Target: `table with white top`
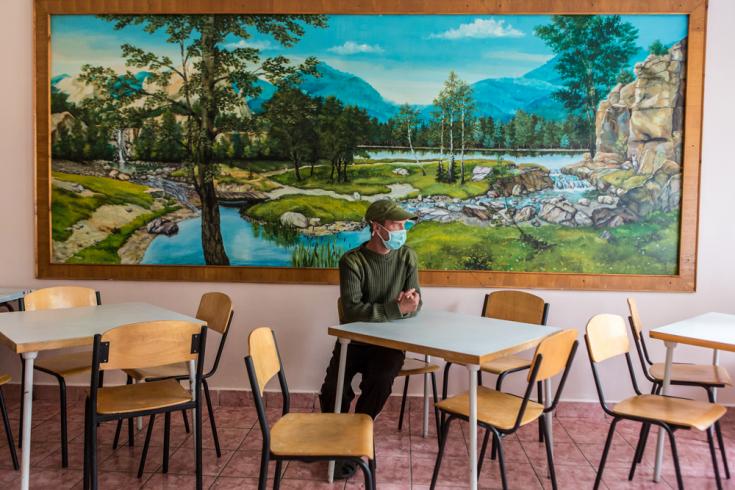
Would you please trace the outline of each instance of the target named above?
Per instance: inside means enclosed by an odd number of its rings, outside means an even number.
[[[28,293],[32,290],[30,288],[16,287],[0,287],[0,305],[4,305],[8,307],[9,311],[13,311],[10,305],[6,305],[6,303],[12,302],[24,297]]]
[[[482,363],[536,347],[544,337],[560,330],[556,328],[442,311],[422,310],[416,317],[380,323],[368,322],[356,322],[330,327],[328,333],[339,338],[341,346],[335,405],[335,412],[340,413],[346,363],[347,347],[350,341],[354,341],[443,358],[448,362],[462,364],[467,368],[469,376],[469,431],[470,437],[469,446],[470,456],[469,481],[471,490],[477,490],[477,374]],[[333,464],[330,464],[329,480],[333,475]],[[547,414],[548,426],[551,430],[551,417]]]
[[[25,490],[29,488],[32,415],[33,365],[39,351],[92,345],[94,336],[116,327],[132,323],[165,320],[174,320],[195,322],[206,325],[204,321],[146,303],[123,303],[95,306],[46,310],[12,312],[0,314],[0,342],[22,356],[25,370],[23,401],[23,409],[21,479],[21,488]]]
[[[713,364],[717,365],[719,361],[719,350],[735,352],[735,315],[711,312],[654,329],[649,332],[651,338],[664,341],[666,348],[666,356],[664,376],[662,387],[662,395],[669,395],[671,376],[671,367],[673,363],[673,351],[678,344],[683,344],[703,347],[713,349]],[[654,481],[660,481],[663,456],[664,437],[663,429],[659,429],[654,474]]]

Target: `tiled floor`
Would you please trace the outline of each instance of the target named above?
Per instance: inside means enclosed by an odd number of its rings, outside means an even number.
[[[172,424],[171,461],[168,475],[161,474],[162,420],[157,420],[143,479],[135,478],[145,431],[136,434],[134,447],[127,447],[127,437],[121,437],[123,445],[114,452],[111,447],[115,423],[104,424],[99,431],[99,469],[100,487],[104,489],[125,489],[194,488],[193,440],[184,431],[181,417],[176,415]],[[437,449],[433,429],[430,438],[421,437],[421,399],[414,399],[403,432],[397,432],[398,399],[392,399],[375,424],[378,467],[378,487],[385,490],[404,489],[425,489],[429,487]],[[253,406],[220,406],[215,409],[223,455],[218,459],[215,455],[208,420],[204,420],[204,460],[205,488],[217,489],[240,488],[257,488],[261,438]],[[598,404],[562,403],[557,412],[554,427],[556,466],[559,488],[567,489],[591,488],[609,424]],[[63,471],[60,466],[58,405],[54,400],[44,399],[34,403],[31,487],[42,489],[81,488],[82,472],[83,409],[80,400],[70,402],[69,429],[70,467]],[[642,466],[638,468],[634,482],[627,482],[627,475],[640,426],[620,422],[602,482],[606,488],[674,488],[676,483],[673,467],[668,455],[662,482],[655,485],[651,479],[655,444],[650,440]],[[513,488],[526,489],[550,488],[550,481],[546,477],[546,462],[543,444],[537,441],[537,426],[532,425],[505,440],[504,444],[509,485]],[[702,433],[682,431],[677,435],[686,488],[699,489],[715,488],[706,440]],[[468,457],[466,424],[454,424],[449,437],[438,488],[466,488]],[[359,489],[362,485],[360,476],[330,485],[325,482],[326,464],[293,462],[285,465],[282,489]],[[19,482],[19,472],[12,471],[4,435],[0,444],[0,488],[14,488]],[[479,481],[481,488],[501,488],[497,463],[489,459],[489,451]],[[735,463],[735,418],[728,413],[722,424],[731,462]],[[315,403],[314,397],[301,395],[295,399],[296,411],[311,411]],[[18,426],[18,402],[7,392],[14,431]],[[267,409],[273,421],[279,417],[280,410],[275,407]],[[724,482],[725,488],[735,488],[735,479]]]

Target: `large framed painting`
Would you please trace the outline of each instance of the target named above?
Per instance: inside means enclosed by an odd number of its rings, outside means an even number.
[[[42,278],[336,283],[339,257],[370,237],[362,218],[369,203],[389,197],[417,216],[407,242],[418,253],[423,285],[693,291],[695,283],[706,3],[698,0],[623,2],[613,0],[556,2],[469,0],[461,3],[377,0],[373,2],[186,0],[67,1],[35,0],[37,275]]]

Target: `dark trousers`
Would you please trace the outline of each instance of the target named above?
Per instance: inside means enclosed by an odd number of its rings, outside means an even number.
[[[356,374],[362,374],[362,379],[360,385],[361,394],[356,405],[355,412],[370,415],[373,419],[379,414],[391,393],[393,382],[401,369],[405,356],[403,351],[360,343],[352,342],[348,347],[341,409],[342,413],[348,412],[351,403],[355,396],[350,383]],[[330,412],[334,411],[341,344],[337,341],[327,370],[324,382],[321,388],[320,400],[322,412]]]

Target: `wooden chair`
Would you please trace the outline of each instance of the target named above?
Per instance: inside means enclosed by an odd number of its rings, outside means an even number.
[[[404,361],[402,367],[397,376],[398,377],[405,377],[398,424],[398,431],[402,430],[405,408],[410,377],[414,375],[430,374],[432,386],[434,405],[438,402],[436,378],[435,373],[440,369],[438,365],[423,360],[407,357]],[[337,300],[338,313],[340,324],[344,324],[344,310],[340,299]],[[437,436],[440,432],[439,411],[435,408],[435,417]]]
[[[289,413],[289,392],[281,359],[273,331],[268,328],[258,328],[250,333],[248,341],[249,355],[244,357],[263,439],[259,479],[259,490],[265,490],[270,459],[276,462],[273,489],[279,489],[283,461],[297,460],[307,462],[341,459],[353,460],[363,470],[366,489],[376,490],[372,417],[364,414],[306,413]],[[282,417],[270,428],[263,400],[265,385],[277,374],[283,398]]]
[[[547,320],[549,305],[541,298],[535,295],[521,291],[505,290],[496,291],[485,296],[482,312],[482,316],[497,319],[532,324],[545,325]],[[511,355],[481,364],[478,374],[478,385],[482,385],[482,371],[497,375],[495,390],[500,391],[505,377],[511,373],[523,371],[530,368],[532,360],[518,355]],[[447,399],[449,373],[452,363],[446,363],[444,371],[442,399]],[[543,430],[539,424],[539,442],[543,441]],[[491,453],[491,459],[495,459],[496,451],[494,443]],[[541,388],[539,390],[537,399],[541,399]]]
[[[94,337],[90,393],[86,400],[85,413],[85,435],[84,488],[98,489],[97,475],[96,446],[98,424],[106,421],[145,416],[150,416],[142,458],[145,462],[145,453],[148,447],[156,414],[165,413],[163,457],[163,474],[168,472],[170,416],[173,411],[194,409],[196,468],[196,489],[202,489],[202,454],[200,397],[207,327],[194,322],[169,320],[137,323],[116,327]],[[175,379],[171,379],[101,388],[98,384],[100,374],[111,369],[139,369],[184,362],[193,368],[192,362],[196,362],[193,391],[186,390]],[[142,467],[137,476],[142,477]]]
[[[205,398],[217,457],[221,457],[221,451],[207,379],[216,373],[225,344],[233,316],[232,301],[228,295],[218,292],[211,292],[203,294],[195,317],[206,322],[211,336],[211,330],[220,333],[220,340],[212,367],[202,378]],[[189,380],[188,366],[184,363],[167,365],[142,369],[132,369],[126,370],[129,385],[132,380],[140,381],[158,381],[166,379],[174,379],[178,382]],[[120,432],[123,420],[119,420],[113,444],[113,448],[117,447]],[[185,411],[182,412],[186,430],[189,433],[188,419]],[[129,419],[128,426],[129,433],[128,438],[132,439],[132,419]],[[146,463],[141,459],[141,467]],[[144,449],[143,454],[147,454],[148,450]]]
[[[727,370],[721,366],[710,364],[694,364],[672,363],[670,385],[695,386],[703,388],[707,394],[709,402],[715,403],[715,389],[727,386],[732,386],[732,380]],[[635,298],[627,298],[630,313],[629,323],[641,366],[644,374],[648,381],[653,384],[651,394],[659,394],[663,383],[665,363],[653,363],[650,358],[643,334],[643,328]],[[730,474],[724,442],[719,421],[716,421],[714,428],[723,461],[725,477],[729,480]],[[640,463],[645,447],[648,434],[642,431],[641,436],[643,440],[643,449],[640,453],[638,463]]]
[[[623,318],[617,315],[601,314],[593,317],[587,324],[585,339],[593,375],[601,405],[606,414],[613,418],[611,423],[593,489],[599,488],[606,460],[617,423],[621,420],[642,422],[642,433],[647,434],[651,425],[659,426],[668,434],[679,490],[683,489],[683,484],[674,432],[680,429],[686,430],[694,428],[707,432],[709,447],[718,490],[722,488],[711,427],[726,413],[726,408],[718,404],[653,394],[642,394],[638,387],[629,350],[629,342]],[[633,388],[637,395],[622,400],[611,407],[607,405],[596,364],[624,354]],[[633,480],[636,467],[642,456],[644,439],[640,437],[629,473],[628,479]]]
[[[521,427],[538,419],[543,431],[552,488],[556,490],[557,486],[553,460],[553,453],[544,414],[553,412],[557,406],[577,348],[577,330],[565,330],[548,336],[537,346],[527,377],[528,384],[523,397],[480,386],[477,393],[477,423],[486,429],[477,467],[479,477],[486,450],[490,432],[496,445],[503,490],[508,488],[505,470],[502,438],[514,433]],[[455,419],[469,420],[469,391],[465,393],[443,400],[437,404],[440,411],[447,413],[448,417],[442,428],[443,432],[432,478],[431,489],[436,486],[450,424]],[[564,371],[552,403],[545,409],[543,399],[538,402],[531,400],[534,385],[540,386],[542,382]]]
[[[4,428],[7,438],[7,442],[11,455],[13,467],[16,471],[19,469],[19,465],[13,437],[4,397],[2,387],[12,379],[8,374],[2,374],[0,377],[0,411],[2,415]]]
[[[87,372],[91,365],[91,351],[86,350],[60,354],[53,356],[38,358],[34,364],[34,369],[55,377],[59,386],[60,408],[62,467],[68,468],[67,407],[67,394],[65,378]],[[101,304],[100,293],[91,288],[72,286],[59,286],[36,290],[27,294],[19,301],[21,310],[28,311],[94,306]],[[23,396],[25,375],[21,374],[21,406],[20,429],[22,432]],[[20,363],[24,374],[24,363]]]

